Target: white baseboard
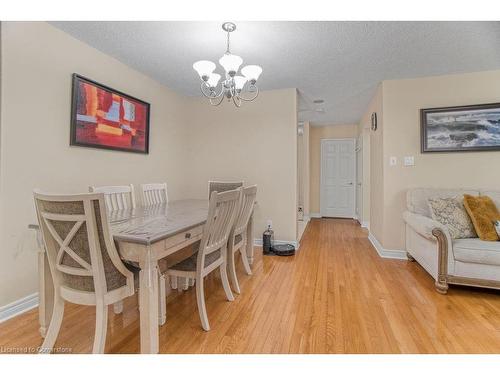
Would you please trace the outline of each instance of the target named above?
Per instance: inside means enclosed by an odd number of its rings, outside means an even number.
[[[310,218],[320,218],[323,216],[319,213],[311,213],[309,214]]]
[[[0,323],[12,318],[34,308],[38,306],[38,293],[34,293],[11,303],[4,306],[0,307]]]
[[[288,241],[278,240],[274,240],[274,243],[277,244],[290,244],[294,246],[296,250],[299,250],[300,246],[299,242],[297,241]],[[254,241],[254,246],[262,246],[263,244],[263,242],[261,238],[255,238]]]
[[[370,231],[369,233],[368,238],[377,252],[379,256],[383,258],[398,259],[402,259],[407,260],[406,251],[402,250],[398,250],[384,249],[380,243]]]
[[[361,226],[361,227],[369,229],[369,221],[362,221],[360,222]]]

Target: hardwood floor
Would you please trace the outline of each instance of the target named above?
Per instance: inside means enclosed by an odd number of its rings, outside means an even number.
[[[208,277],[206,290],[208,314],[212,331],[202,332],[198,316],[194,289],[168,297],[167,322],[160,330],[160,353],[500,353],[500,292],[471,288],[451,287],[447,296],[435,293],[433,280],[417,263],[380,258],[367,240],[367,232],[352,220],[332,219],[312,219],[303,236],[300,249],[295,257],[262,257],[258,248],[253,277],[244,275],[241,264],[238,269],[242,292],[234,302],[227,302],[218,275]],[[90,352],[92,347],[95,313],[93,308],[68,304],[56,347],[71,348],[72,352]],[[114,315],[110,310],[106,350],[110,353],[135,353],[139,351],[139,333],[137,299],[136,295],[125,301],[124,314]],[[43,342],[38,333],[37,309],[0,324],[0,352],[10,348],[35,348]]]

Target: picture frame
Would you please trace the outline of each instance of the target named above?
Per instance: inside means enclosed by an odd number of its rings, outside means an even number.
[[[80,75],[75,72],[72,76],[72,88],[70,140],[70,145],[75,146],[138,153],[149,154],[150,107],[149,103]]]
[[[495,151],[500,151],[500,103],[483,104],[434,108],[420,109],[421,136],[421,153],[448,152]]]

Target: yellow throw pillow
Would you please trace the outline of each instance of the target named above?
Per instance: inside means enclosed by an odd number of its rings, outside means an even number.
[[[500,220],[500,213],[489,196],[473,196],[466,194],[464,196],[464,206],[471,219],[475,229],[480,239],[487,241],[497,241],[499,238],[495,230],[494,221]]]

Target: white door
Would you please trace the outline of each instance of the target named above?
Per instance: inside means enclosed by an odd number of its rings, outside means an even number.
[[[321,216],[334,217],[353,218],[355,207],[355,182],[356,178],[355,174],[356,170],[355,157],[355,139],[336,139],[334,140],[326,139],[321,141],[321,183],[320,194]]]

